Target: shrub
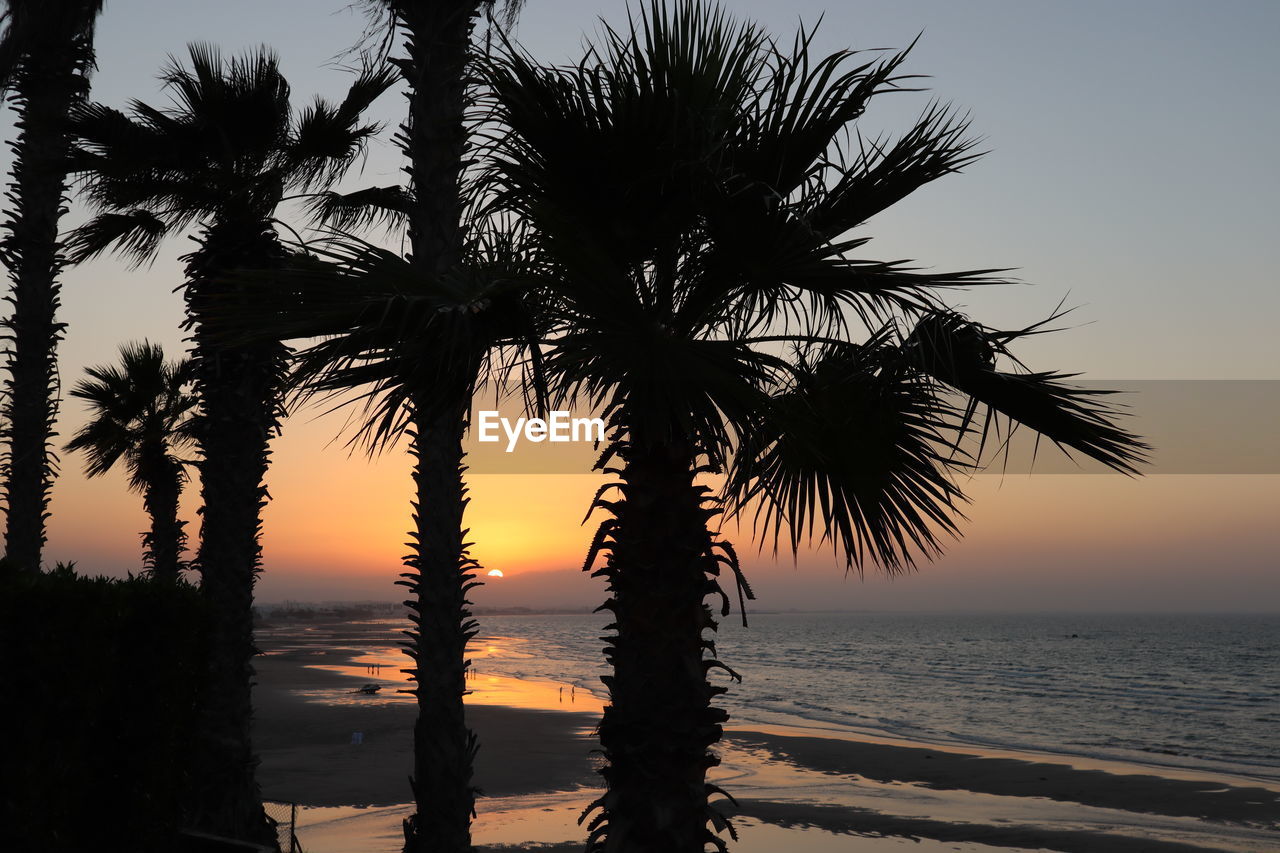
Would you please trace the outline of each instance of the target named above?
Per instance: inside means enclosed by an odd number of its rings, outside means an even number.
[[[14,842],[5,849],[56,851],[126,850],[141,851],[170,849],[184,791],[205,649],[205,607],[196,589],[186,584],[158,583],[146,578],[115,579],[78,576],[71,565],[43,575],[0,571],[0,700],[7,725],[2,729],[5,775],[0,831]]]

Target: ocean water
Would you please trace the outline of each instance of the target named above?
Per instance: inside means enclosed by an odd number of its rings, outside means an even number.
[[[743,629],[735,616],[723,620],[718,639],[719,658],[742,675],[719,700],[732,716],[731,724],[817,725],[905,739],[1023,749],[1237,773],[1280,780],[1280,615],[963,615],[859,613],[821,614],[764,614],[750,615],[750,627]],[[474,647],[476,668],[492,674],[570,682],[601,696],[603,614],[584,615],[484,615]]]

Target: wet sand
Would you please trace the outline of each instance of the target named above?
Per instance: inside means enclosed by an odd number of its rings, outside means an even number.
[[[875,834],[913,838],[925,838],[944,843],[979,844],[989,847],[1056,851],[1063,853],[1201,853],[1214,848],[1189,843],[1082,829],[1057,829],[1048,827],[981,825],[896,816],[833,805],[781,803],[743,799],[736,806],[722,809],[727,815],[751,816],[777,826],[799,830],[818,828],[834,834]]]
[[[788,736],[747,731],[732,731],[727,738],[740,746],[764,748],[776,759],[793,762],[825,773],[859,777],[881,783],[896,782],[918,783],[936,789],[948,789],[1015,797],[1036,797],[1132,812],[1266,825],[1280,822],[1280,793],[1262,787],[1227,785],[1211,779],[1177,779],[1150,774],[1118,773],[1079,768],[1066,764],[973,754],[920,746],[912,747],[826,738]]]
[[[331,691],[339,694],[356,688],[361,683],[339,674],[304,666],[319,663],[323,656],[285,653],[257,658],[258,684],[255,690],[255,737],[260,758],[259,777],[265,797],[312,806],[390,806],[411,800],[408,778],[412,769],[412,733],[417,707],[410,701],[390,701],[390,697],[353,695],[344,705],[310,701],[294,691]],[[486,796],[505,797],[551,790],[571,790],[596,783],[590,732],[596,721],[593,715],[519,709],[494,705],[468,708],[468,723],[481,739],[474,782]],[[361,733],[361,744],[352,744],[352,734]]]
[[[725,765],[715,777],[739,798],[736,806],[721,800],[719,810],[752,828],[735,851],[750,851],[771,832],[805,833],[805,850],[897,850],[897,842],[925,843],[915,849],[986,851],[994,849],[1174,853],[1214,850],[1280,850],[1280,786],[1197,774],[1039,756],[1016,757],[961,748],[860,740],[850,735],[828,737],[787,729],[728,731],[724,745]],[[386,626],[310,626],[305,634],[284,630],[259,639],[267,654],[257,659],[256,729],[263,794],[341,817],[342,841],[326,848],[322,831],[302,838],[308,850],[388,851],[409,795],[414,703],[395,691],[400,676],[390,667],[372,672],[351,663],[370,659],[369,649],[387,649]],[[559,843],[577,837],[576,816],[597,793],[595,742],[590,735],[599,713],[577,710],[599,702],[585,695],[581,705],[566,704],[554,685],[488,677],[476,702],[511,701],[537,708],[471,703],[467,719],[482,742],[474,780],[487,799],[480,799],[477,841],[496,851],[519,841],[537,842],[537,850],[559,850]],[[385,684],[379,695],[365,697],[352,692],[365,681]],[[343,813],[342,806],[369,807],[367,814]],[[520,836],[525,825],[541,836]]]

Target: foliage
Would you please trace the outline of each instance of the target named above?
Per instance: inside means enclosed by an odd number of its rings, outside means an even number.
[[[11,179],[5,196],[9,203],[0,239],[0,262],[13,284],[6,300],[13,309],[3,320],[5,385],[0,400],[0,434],[7,442],[0,460],[0,496],[5,506],[5,553],[18,570],[39,572],[50,493],[57,470],[57,457],[52,445],[58,410],[57,348],[65,328],[56,318],[60,303],[59,276],[66,262],[57,227],[64,211],[70,140],[69,114],[87,95],[94,62],[93,37],[103,0],[7,0],[0,15],[0,101],[7,100],[14,110],[18,136],[12,145]]]
[[[282,336],[318,334],[327,338],[300,357],[298,376],[322,394],[369,383],[367,418],[360,433],[374,449],[408,433],[415,486],[414,524],[402,583],[412,595],[407,644],[418,707],[411,786],[418,809],[405,823],[405,850],[468,851],[474,804],[472,772],[476,741],[465,720],[466,645],[477,630],[465,596],[475,583],[462,521],[467,502],[461,443],[477,378],[495,348],[527,335],[520,292],[487,269],[484,258],[503,260],[470,242],[463,193],[470,144],[467,114],[473,102],[473,24],[492,1],[371,0],[379,57],[398,70],[407,85],[408,114],[394,139],[406,156],[409,186],[373,188],[346,194],[323,192],[312,198],[311,211],[342,227],[381,223],[405,226],[410,250],[406,258],[352,241],[319,252],[321,263],[305,263],[313,279],[298,289],[301,314],[292,305],[269,315],[284,318]],[[363,273],[372,272],[378,283],[364,287]],[[507,0],[508,13],[514,14],[518,0]]]
[[[121,461],[128,472],[130,489],[144,495],[144,502],[151,517],[151,530],[144,535],[144,563],[160,575],[177,576],[185,540],[184,523],[177,518],[179,497],[187,480],[187,461],[176,454],[193,448],[196,440],[195,397],[187,387],[195,380],[192,361],[166,362],[161,346],[145,342],[120,346],[120,364],[87,368],[88,378],[76,384],[69,394],[88,403],[91,417],[66,445],[67,450],[83,452],[87,477],[101,476]]]
[[[326,187],[360,157],[378,125],[360,122],[362,113],[394,80],[388,67],[366,69],[355,79],[343,100],[335,105],[318,96],[309,107],[295,113],[290,105],[290,87],[280,71],[277,56],[265,49],[225,60],[213,45],[190,44],[188,66],[172,61],[160,74],[175,103],[167,111],[133,100],[127,113],[99,104],[86,104],[75,114],[75,128],[81,142],[73,162],[87,199],[104,211],[74,232],[68,246],[73,261],[83,261],[111,248],[137,263],[151,258],[164,236],[192,225],[234,221],[274,224],[277,207],[287,191]]]
[[[275,340],[236,344],[215,338],[204,320],[216,302],[246,308],[228,274],[237,269],[279,269],[290,255],[279,239],[277,212],[287,193],[325,187],[359,158],[377,126],[362,120],[362,113],[395,79],[389,67],[364,68],[338,104],[319,99],[295,112],[276,56],[265,47],[227,60],[211,45],[190,45],[186,64],[173,60],[161,75],[173,102],[165,110],[134,100],[126,112],[95,104],[76,112],[76,167],[86,197],[100,214],[73,234],[68,245],[78,261],[113,247],[137,263],[149,258],[164,236],[195,226],[197,249],[186,257],[186,326],[192,330],[195,386],[200,402],[202,525],[197,563],[203,595],[212,602],[210,679],[215,686],[203,708],[199,754],[201,790],[192,796],[192,823],[234,838],[269,838],[256,781],[251,743],[252,599],[261,557],[260,533],[271,438],[278,432],[287,347]]]
[[[878,94],[904,91],[913,78],[900,72],[907,50],[871,60],[848,50],[817,59],[809,51],[814,33],[802,30],[789,48],[716,9],[684,1],[669,9],[655,2],[629,31],[613,31],[577,66],[547,70],[513,49],[489,73],[502,119],[513,131],[499,143],[500,206],[527,219],[541,255],[556,266],[545,282],[560,325],[546,363],[560,394],[597,404],[631,440],[660,444],[691,435],[696,455],[714,468],[729,467],[727,498],[739,509],[755,498],[773,518],[800,532],[845,516],[852,527],[834,543],[853,565],[903,566],[936,549],[927,524],[951,514],[960,495],[950,476],[973,468],[957,451],[979,413],[1008,419],[1131,474],[1145,447],[1113,422],[1118,413],[1094,392],[1068,386],[1069,374],[1028,372],[1010,353],[1011,343],[1044,330],[1044,322],[1016,331],[991,330],[944,304],[947,290],[1002,282],[997,269],[926,273],[906,261],[881,262],[860,256],[870,238],[856,233],[871,216],[977,157],[964,120],[933,103],[898,140],[848,144],[869,101]],[[806,499],[821,469],[847,474],[872,473],[898,490],[883,497],[887,512],[862,515],[858,480],[828,482],[830,501]],[[836,415],[880,418],[884,423],[819,436],[812,428]],[[847,460],[824,456],[833,444],[854,448]]]
[[[586,564],[609,581],[611,702],[600,728],[609,786],[588,838],[591,850],[703,850],[703,844],[724,845],[705,825],[724,826],[706,802],[714,787],[695,784],[718,760],[706,750],[718,739],[724,714],[711,708],[706,671],[717,667],[707,595],[728,599],[725,578],[747,596],[734,551],[716,532],[721,511],[755,513],[754,535],[795,550],[812,537],[829,544],[853,570],[872,564],[894,573],[939,554],[946,536],[959,534],[961,476],[983,462],[991,424],[1020,425],[1121,471],[1134,472],[1146,449],[1097,393],[1070,386],[1066,374],[1029,372],[1009,353],[1012,342],[1043,331],[1045,322],[1014,332],[987,328],[947,306],[947,290],[1002,282],[999,269],[928,272],[910,262],[867,259],[866,221],[936,179],[962,169],[978,156],[966,119],[933,102],[898,139],[868,138],[858,130],[868,103],[879,95],[910,90],[915,78],[900,71],[908,53],[814,55],[811,30],[801,30],[789,45],[715,7],[686,0],[668,6],[654,0],[626,30],[608,29],[577,65],[547,69],[511,47],[486,73],[505,132],[495,132],[497,208],[528,222],[537,254],[549,265],[542,296],[556,319],[544,366],[557,396],[587,403],[606,414],[613,439],[598,467],[617,478],[592,503],[609,515],[599,527]],[[699,477],[723,472],[723,491],[714,495]],[[978,431],[978,453],[969,456],[965,439]]]
[[[179,465],[185,461],[172,454],[194,445],[193,411],[198,401],[186,390],[193,378],[191,361],[166,361],[160,346],[145,341],[139,344],[125,344],[120,347],[120,364],[87,368],[88,379],[82,380],[72,388],[69,395],[87,403],[92,416],[67,445],[67,449],[85,453],[86,476],[102,476],[122,460],[128,474],[130,489],[141,494],[153,477],[145,466],[152,461],[143,454],[153,446],[161,448],[168,462]]]
[[[5,751],[6,781],[0,815],[6,840],[15,849],[75,853],[88,850],[170,851],[187,772],[205,648],[206,608],[195,589],[185,584],[160,584],[139,576],[123,580],[78,575],[70,565],[45,574],[0,576],[0,694],[8,736]]]
[[[76,66],[85,73],[94,65],[93,38],[97,18],[105,4],[105,0],[6,0],[4,9],[0,14],[0,25],[5,26],[0,36],[0,97],[8,94],[10,88],[20,85],[22,76],[38,67],[47,54],[60,48],[71,47]]]

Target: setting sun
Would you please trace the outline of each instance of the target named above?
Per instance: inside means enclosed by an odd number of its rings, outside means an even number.
[[[1280,851],[1280,527],[1280,405],[1276,217],[1280,2],[805,0],[274,0],[0,0],[0,348],[0,706],[6,734],[0,849],[396,853],[509,851],[885,853],[908,843],[947,850]]]

